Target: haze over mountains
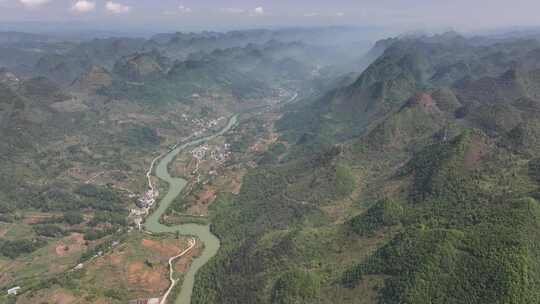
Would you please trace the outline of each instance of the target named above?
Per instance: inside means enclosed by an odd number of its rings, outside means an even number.
[[[230,116],[239,121],[227,132],[179,151],[166,166],[171,176],[184,178],[187,185],[160,217],[164,225],[205,224],[220,239],[220,249],[195,275],[191,303],[540,303],[540,207],[540,37],[535,31],[487,36],[464,36],[453,31],[434,35],[406,35],[370,42],[347,27],[326,28],[159,34],[149,38],[62,39],[54,36],[9,32],[0,34],[0,289],[22,286],[18,296],[0,295],[0,303],[35,303],[36,299],[61,299],[67,303],[124,303],[130,300],[162,297],[169,285],[169,270],[183,278],[196,257],[206,250],[202,239],[191,253],[169,268],[169,258],[185,249],[188,239],[180,233],[146,234],[144,206],[149,184],[159,203],[170,186],[154,176],[154,162],[180,144],[224,130]],[[172,301],[182,292],[179,284],[172,294]]]

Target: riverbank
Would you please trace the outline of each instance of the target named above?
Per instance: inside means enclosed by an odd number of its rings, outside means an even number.
[[[156,209],[147,217],[144,225],[146,231],[153,233],[179,233],[183,235],[189,235],[197,238],[204,243],[204,249],[201,255],[195,259],[184,277],[181,288],[181,292],[175,302],[177,304],[187,304],[191,302],[191,296],[196,273],[203,266],[216,254],[220,246],[220,242],[218,238],[211,233],[209,225],[189,224],[185,224],[173,226],[166,226],[160,223],[160,218],[174,200],[182,191],[187,184],[187,181],[181,178],[175,178],[170,175],[168,171],[168,165],[176,156],[179,153],[188,147],[198,145],[221,135],[230,130],[237,122],[238,115],[234,115],[229,120],[226,126],[222,129],[214,134],[187,142],[173,149],[159,160],[155,170],[155,175],[169,185],[167,192],[159,202]]]
[[[175,280],[173,276],[174,272],[174,268],[173,264],[174,260],[175,260],[183,256],[193,249],[196,243],[196,241],[193,237],[189,242],[189,247],[183,251],[179,254],[170,258],[168,262],[169,266],[169,274],[170,286],[162,298],[160,302],[160,304],[166,304],[168,296],[175,286],[178,280]]]

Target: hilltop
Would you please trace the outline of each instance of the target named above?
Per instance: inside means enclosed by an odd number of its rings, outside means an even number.
[[[162,224],[207,223],[222,242],[219,252],[196,275],[192,303],[534,303],[540,300],[540,266],[538,259],[540,179],[540,42],[534,37],[465,37],[453,32],[430,36],[409,35],[381,40],[366,51],[347,29],[331,28],[159,34],[149,39],[113,38],[63,42],[41,36],[0,35],[0,55],[4,47],[11,62],[0,62],[0,234],[0,271],[0,287],[23,286],[20,301],[61,295],[73,302],[82,294],[86,303],[158,296],[166,289],[166,257],[180,250],[179,235],[166,234],[147,237],[135,220],[150,180],[157,193],[167,193],[166,185],[146,172],[156,158],[186,139],[210,134],[222,128],[228,117],[238,113],[238,123],[224,134],[180,151],[167,168],[171,176],[185,178],[187,185],[161,218]],[[29,44],[40,47],[40,55],[22,51]],[[80,261],[84,270],[66,273],[66,264],[75,267]],[[179,273],[188,269],[190,257],[178,263]],[[136,277],[154,277],[150,283]]]
[[[139,199],[148,191],[147,172],[154,158],[187,138],[215,133],[235,113],[277,106],[281,101],[293,101],[303,92],[311,92],[321,83],[348,69],[333,66],[334,62],[362,61],[362,51],[353,56],[337,56],[342,51],[337,47],[328,45],[313,47],[303,42],[327,30],[303,31],[280,31],[180,34],[173,34],[171,38],[155,37],[149,39],[116,37],[110,38],[64,40],[43,35],[28,35],[17,33],[0,33],[0,203],[0,288],[7,289],[15,285],[23,286],[18,298],[0,296],[0,302],[16,300],[21,303],[31,303],[35,298],[57,299],[90,303],[160,296],[166,288],[165,268],[168,258],[155,246],[140,251],[137,245],[144,236],[136,222]],[[213,150],[214,162],[211,166],[203,165],[202,175],[224,168],[231,149],[241,150],[247,135],[265,128],[251,124],[245,134],[239,133],[235,139],[220,137],[221,144]],[[197,250],[177,262],[178,273],[184,273]],[[176,240],[179,236],[164,234],[143,241]],[[151,176],[156,189],[165,192],[164,186]],[[332,67],[332,75],[321,72]],[[116,278],[116,274],[125,270],[129,272]],[[148,275],[148,281],[135,278]],[[103,263],[114,263],[113,269]],[[207,220],[193,217],[187,220]]]
[[[197,280],[195,303],[250,301],[257,303],[443,303],[472,301],[476,303],[529,303],[538,301],[540,295],[535,291],[540,282],[536,236],[540,228],[536,176],[538,121],[537,113],[538,99],[537,69],[534,58],[540,45],[537,41],[464,38],[453,33],[430,37],[404,37],[379,43],[377,47],[382,53],[356,80],[323,94],[287,107],[283,116],[276,124],[286,149],[278,154],[277,161],[249,170],[237,195],[222,195],[212,214],[215,232],[221,236],[225,249]]]

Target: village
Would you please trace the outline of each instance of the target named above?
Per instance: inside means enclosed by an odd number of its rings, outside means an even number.
[[[147,190],[142,196],[137,199],[136,203],[136,207],[131,209],[129,217],[132,217],[134,224],[139,228],[137,229],[142,230],[142,223],[146,215],[148,215],[155,204],[157,199],[159,195],[159,190],[152,188]]]
[[[194,119],[188,120],[196,127],[196,131],[186,138],[184,138],[164,152],[153,159],[146,173],[147,184],[148,188],[144,193],[140,194],[135,193],[130,190],[120,186],[113,185],[113,187],[127,193],[127,197],[131,199],[135,199],[134,207],[129,210],[128,220],[135,226],[137,230],[142,231],[145,218],[149,215],[156,204],[160,193],[153,181],[151,175],[158,160],[182,143],[197,137],[201,136],[213,128],[219,127],[221,122],[227,118],[221,117],[213,120],[206,121],[202,119]],[[222,164],[231,156],[230,144],[225,143],[212,146],[205,144],[196,147],[187,153],[196,161],[196,169],[191,173],[198,174],[199,162],[207,160],[212,161],[218,164]],[[130,300],[128,304],[157,304],[163,301],[159,298],[142,298]],[[104,256],[106,252],[100,251],[85,262],[78,264],[69,270],[70,272],[75,271],[79,271],[86,267],[86,263]],[[102,177],[106,177],[109,172],[101,171],[90,176],[84,183],[97,183]],[[7,290],[8,295],[15,296],[19,294],[23,287],[19,286],[15,286]],[[114,240],[110,247],[113,248],[120,244]],[[134,230],[133,226],[130,226],[128,231]],[[197,175],[197,181],[201,178]]]
[[[148,190],[137,199],[135,204],[136,206],[130,210],[129,218],[133,219],[133,223],[137,226],[138,230],[142,230],[142,225],[145,216],[149,215],[151,209],[155,206],[159,193],[158,189],[153,184],[151,180],[151,173],[157,160],[161,158],[164,154],[162,154],[154,158],[146,175],[148,182]],[[219,126],[220,122],[226,119],[225,117],[219,117],[219,118],[207,121],[200,119],[192,119],[191,123],[197,127],[198,131],[196,131],[189,137],[180,141],[182,142],[195,137],[200,136],[210,129]],[[214,150],[211,151],[211,158],[219,163],[223,163],[230,154],[230,145],[224,144],[223,146],[219,146]],[[194,173],[197,172],[199,162],[204,159],[209,149],[207,144],[198,147],[192,150],[192,155],[197,161],[197,168]],[[177,144],[170,148],[171,150],[175,148],[179,145]],[[183,118],[187,119],[187,115],[183,114]]]

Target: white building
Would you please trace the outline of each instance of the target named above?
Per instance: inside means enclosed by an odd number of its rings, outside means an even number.
[[[20,286],[16,286],[18,287],[14,287],[10,289],[7,291],[8,295],[17,295],[21,288]]]

